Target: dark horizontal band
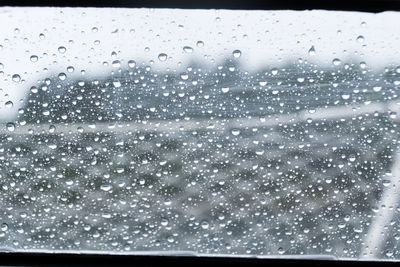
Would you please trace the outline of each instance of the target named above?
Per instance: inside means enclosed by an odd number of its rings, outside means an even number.
[[[209,266],[209,264],[215,264],[227,266],[280,266],[280,267],[301,265],[314,267],[315,266],[349,266],[353,267],[364,266],[383,266],[385,267],[398,266],[398,262],[378,261],[349,261],[335,260],[313,259],[271,259],[249,258],[221,257],[174,256],[147,256],[125,255],[111,255],[89,254],[64,254],[8,252],[10,253],[0,252],[0,264],[3,266],[64,266],[119,266],[123,265],[136,266],[145,266],[156,267],[161,266],[165,267],[192,266]]]
[[[358,0],[354,1],[332,0],[277,0],[198,0],[200,1],[192,0],[38,0],[34,1],[30,0],[0,0],[0,6],[44,6],[67,7],[122,7],[139,8],[143,7],[150,8],[172,8],[195,9],[233,9],[256,10],[268,10],[291,9],[295,10],[316,9],[356,11],[375,12],[380,12],[390,10],[400,10],[400,0]]]

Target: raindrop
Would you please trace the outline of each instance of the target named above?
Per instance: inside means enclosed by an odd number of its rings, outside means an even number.
[[[8,101],[5,103],[5,107],[8,108],[12,108],[13,106],[13,102],[12,101]]]
[[[365,38],[361,35],[357,37],[357,41],[361,43],[362,42],[364,42]]]
[[[204,42],[203,41],[199,41],[195,44],[199,47],[204,47]]]
[[[234,58],[238,58],[241,57],[241,51],[239,50],[234,50],[232,54],[233,54]]]
[[[38,60],[38,56],[34,55],[30,56],[30,61],[33,62],[37,62]]]
[[[202,229],[208,229],[209,228],[209,224],[207,220],[206,222],[205,220],[201,222],[201,225]]]
[[[316,52],[315,49],[315,47],[313,46],[308,50],[308,54],[312,56],[314,56]]]
[[[70,73],[74,72],[74,67],[70,66],[68,66],[67,69],[68,72]]]
[[[64,54],[66,52],[66,48],[63,46],[62,46],[58,47],[58,49],[59,53]]]
[[[166,61],[168,56],[166,55],[168,54],[162,53],[158,55],[158,59],[163,62]]]
[[[136,62],[133,60],[129,60],[128,63],[129,68],[134,68],[136,66]]]
[[[229,92],[230,89],[228,87],[224,87],[221,89],[223,93],[225,93]]]
[[[12,80],[15,82],[20,82],[21,80],[21,79],[20,75],[16,74],[15,73],[12,77]]]
[[[114,80],[113,83],[114,87],[117,88],[121,87],[121,82],[118,80]]]
[[[333,58],[332,64],[336,66],[339,66],[341,64],[341,60],[337,58],[335,58],[334,60]]]
[[[184,73],[183,72],[180,76],[182,80],[187,80],[189,78],[188,74]]]
[[[6,232],[8,229],[8,225],[5,223],[3,223],[0,228],[2,230],[0,231]]]
[[[100,189],[107,192],[111,190],[112,189],[112,185],[108,184],[104,184],[100,186]]]
[[[192,53],[193,52],[193,48],[189,46],[184,46],[183,49],[184,52],[188,53]]]
[[[278,72],[278,69],[274,68],[271,70],[271,74],[275,76]]]
[[[8,122],[6,125],[7,130],[11,132],[13,132],[15,129],[15,124],[11,122]]]
[[[234,136],[238,136],[240,134],[240,130],[235,128],[236,129],[232,129],[231,132]]]
[[[384,179],[382,182],[382,184],[386,187],[390,186],[391,182],[390,180]]]
[[[59,79],[63,81],[65,80],[67,76],[66,75],[65,73],[60,73],[58,76]]]
[[[120,65],[121,65],[119,60],[115,60],[112,62],[112,66],[116,68],[120,67]]]

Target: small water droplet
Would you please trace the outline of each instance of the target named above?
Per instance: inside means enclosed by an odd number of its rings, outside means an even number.
[[[63,46],[62,46],[58,47],[58,49],[59,53],[64,54],[66,52],[66,48]]]
[[[5,223],[2,224],[0,229],[2,230],[0,231],[6,232],[8,229],[8,225]]]
[[[63,81],[65,80],[67,76],[66,75],[65,73],[59,73],[58,78]]]
[[[5,107],[8,108],[12,108],[13,106],[13,102],[12,101],[8,101],[5,103]]]
[[[285,250],[281,247],[278,248],[278,253],[281,255],[285,253]]]
[[[361,35],[357,37],[357,41],[361,43],[362,41],[363,43],[365,39],[364,36]]]
[[[114,87],[117,88],[121,87],[121,82],[118,80],[114,80],[113,83]]]
[[[232,129],[231,132],[234,136],[238,136],[240,134],[240,130],[235,128],[236,129]]]
[[[112,189],[112,185],[108,184],[104,184],[100,186],[100,189],[107,192],[111,190]]]
[[[158,55],[158,59],[163,62],[166,61],[168,57],[167,54],[163,53],[162,53]]]
[[[209,224],[208,221],[204,220],[201,222],[201,225],[202,229],[208,229],[209,228]]]
[[[195,44],[199,47],[204,47],[204,42],[203,41],[199,41]]]
[[[315,49],[315,47],[313,46],[308,50],[308,54],[312,56],[314,56],[316,52]]]
[[[234,58],[238,58],[241,57],[241,51],[239,50],[234,50],[232,54],[233,54]]]
[[[382,87],[380,86],[374,86],[373,89],[374,92],[380,92],[382,89]]]
[[[193,52],[193,48],[189,46],[184,46],[183,49],[184,52],[188,53],[192,53]]]
[[[37,62],[38,60],[38,56],[34,55],[30,56],[30,61],[33,62]]]
[[[278,69],[274,68],[271,70],[271,74],[275,76],[278,72]]]
[[[332,64],[336,66],[339,66],[341,64],[341,60],[337,58],[336,58],[332,60]]]
[[[128,63],[129,68],[134,68],[136,66],[136,62],[133,60],[129,60]]]
[[[20,75],[16,74],[15,73],[12,77],[12,79],[13,81],[18,83],[19,81],[20,83],[21,79]]]
[[[184,73],[183,72],[180,76],[182,80],[187,80],[189,78],[188,74]]]
[[[112,66],[116,68],[120,67],[120,65],[121,65],[119,60],[116,60],[112,61]]]
[[[220,89],[223,91],[221,92],[225,93],[229,92],[230,89],[228,87],[224,87]]]
[[[390,186],[391,182],[390,180],[384,179],[382,182],[382,184],[386,187]]]
[[[15,129],[15,124],[11,122],[8,122],[6,125],[7,130],[11,132],[13,132]]]

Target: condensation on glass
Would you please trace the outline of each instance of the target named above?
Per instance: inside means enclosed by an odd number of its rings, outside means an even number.
[[[192,253],[202,255],[253,255],[269,257],[309,256],[335,258],[399,259],[400,163],[399,153],[400,31],[396,24],[400,18],[397,12],[374,14],[351,12],[305,11],[264,11],[34,8],[0,8],[0,112],[0,251],[93,251],[109,253]]]

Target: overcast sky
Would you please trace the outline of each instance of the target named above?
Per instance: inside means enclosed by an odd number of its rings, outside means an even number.
[[[154,61],[152,65],[155,69],[177,69],[194,59],[202,60],[206,64],[211,64],[231,55],[234,50],[241,50],[240,60],[250,72],[265,64],[278,67],[289,60],[301,58],[326,66],[332,64],[333,58],[339,58],[344,62],[350,58],[356,58],[367,63],[370,68],[378,69],[391,64],[400,65],[400,12],[390,12],[374,14],[357,12],[313,11],[253,11],[160,9],[60,8],[0,8],[0,89],[0,120],[18,110],[18,100],[24,97],[30,86],[54,72],[65,72],[68,76],[79,75],[81,70],[85,70],[87,78],[109,73],[113,68],[110,63],[118,58],[125,67],[130,59],[138,63]],[[167,61],[161,61],[157,58],[161,52],[168,55]],[[5,108],[4,103],[11,100],[15,103],[13,108]],[[11,81],[14,74],[20,75],[22,81],[18,82]],[[67,72],[67,66],[73,66],[76,71],[72,74]],[[188,53],[183,50],[185,46],[193,48],[193,53]],[[313,45],[315,49],[315,56],[307,53]],[[39,58],[35,63],[30,60],[33,54]],[[204,43],[203,47],[196,45],[200,40]],[[103,62],[108,62],[110,66],[104,66]],[[66,47],[65,52],[58,47]]]

